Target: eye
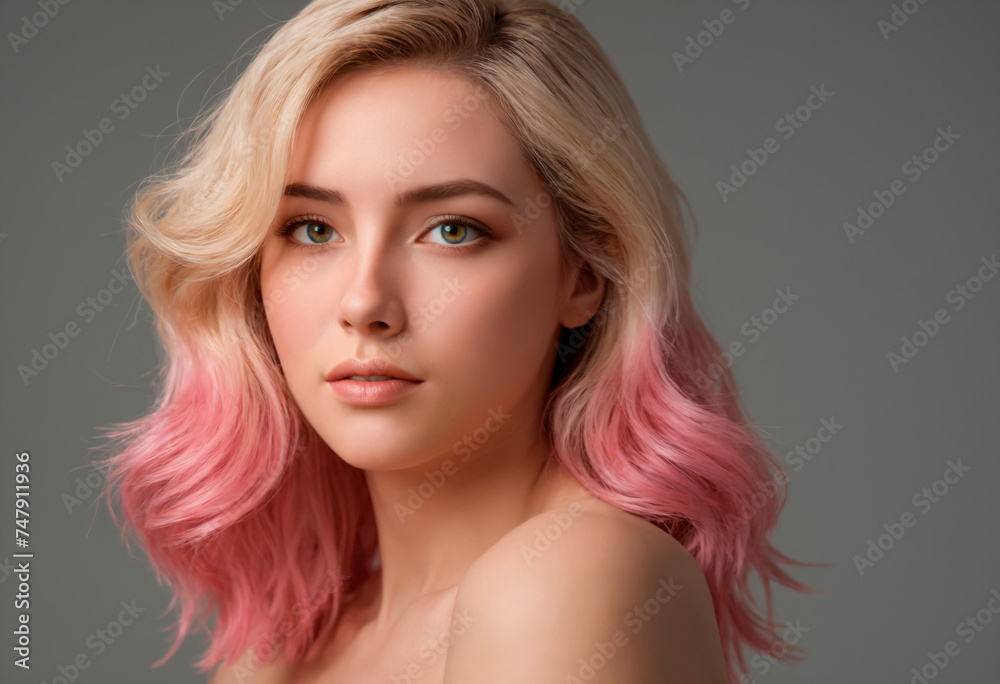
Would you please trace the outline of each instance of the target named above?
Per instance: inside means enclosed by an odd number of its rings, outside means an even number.
[[[474,244],[494,238],[493,233],[480,223],[460,216],[440,217],[429,232],[433,234],[437,231],[441,236],[441,240],[431,240],[436,244],[459,248],[472,247]],[[277,230],[277,234],[290,240],[296,246],[320,245],[333,241],[336,231],[327,223],[318,217],[298,216],[290,220]]]
[[[323,244],[329,242],[336,233],[333,228],[322,220],[306,217],[296,217],[277,230],[280,235],[289,237],[294,241],[301,244]]]
[[[492,235],[489,230],[479,224],[458,216],[440,218],[430,231],[430,235],[440,234],[443,241],[432,241],[438,244],[463,247],[484,239],[489,239]],[[477,234],[481,236],[479,240],[473,238]],[[467,239],[472,235],[473,239]]]

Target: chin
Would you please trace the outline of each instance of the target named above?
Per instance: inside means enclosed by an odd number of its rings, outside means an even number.
[[[432,459],[431,453],[418,447],[413,441],[412,436],[395,435],[388,431],[382,431],[374,438],[360,434],[347,436],[340,432],[335,439],[328,439],[321,434],[321,438],[341,460],[358,469],[377,472],[385,472],[420,467]]]

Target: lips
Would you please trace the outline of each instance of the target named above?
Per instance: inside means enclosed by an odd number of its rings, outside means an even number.
[[[326,379],[335,396],[346,404],[357,407],[386,407],[399,402],[417,392],[422,381],[407,371],[387,362],[376,359],[368,361],[352,359],[339,364],[327,374]]]
[[[353,378],[357,381],[366,382],[372,382],[387,381],[384,379],[395,379],[413,382],[421,382],[421,380],[405,370],[385,361],[379,359],[363,360],[351,359],[335,366],[326,376],[326,382],[334,382]],[[368,378],[381,378],[373,380]]]

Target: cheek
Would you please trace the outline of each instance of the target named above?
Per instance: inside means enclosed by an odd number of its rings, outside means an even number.
[[[315,277],[316,268],[308,268],[308,263],[283,257],[275,258],[265,250],[262,260],[260,278],[262,299],[269,329],[278,355],[286,374],[295,373],[294,363],[305,358],[301,352],[307,347],[306,342],[319,334],[322,321],[322,313],[317,302],[310,300],[309,294],[316,290],[310,286],[310,280]]]
[[[546,352],[553,328],[557,324],[556,305],[556,276],[546,259],[538,257],[532,262],[524,257],[518,260],[488,265],[463,281],[466,288],[456,300],[453,316],[448,316],[448,324],[439,331],[428,331],[435,339],[433,344],[456,349],[456,355],[471,359],[481,374],[502,376],[511,372],[511,368],[539,363]]]

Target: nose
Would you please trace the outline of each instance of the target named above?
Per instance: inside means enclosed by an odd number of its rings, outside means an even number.
[[[340,325],[346,330],[354,329],[361,334],[390,337],[402,332],[405,318],[404,308],[399,296],[404,271],[397,266],[398,255],[386,240],[376,240],[373,236],[380,232],[373,229],[359,230],[355,244],[346,250],[340,265],[347,271],[347,281],[341,298],[339,316]]]

